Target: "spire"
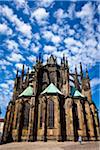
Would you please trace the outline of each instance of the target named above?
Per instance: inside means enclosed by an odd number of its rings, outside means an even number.
[[[22,72],[22,80],[23,82],[24,72],[24,65],[23,63]]]
[[[24,74],[24,63],[22,69],[22,74]]]
[[[63,61],[65,64],[65,54],[63,54]]]
[[[74,83],[75,81],[75,86],[80,92],[80,87],[78,77],[77,71],[77,67],[75,65],[75,76]]]
[[[63,58],[61,58],[61,64],[64,68],[65,66],[65,54],[63,54]]]
[[[86,78],[89,79],[89,77],[87,67],[86,68]]]
[[[61,64],[63,64],[63,59],[61,57]]]
[[[80,69],[81,81],[83,78],[83,74],[82,65],[80,61]]]
[[[68,63],[67,56],[66,59],[66,67],[69,68]]]
[[[27,74],[29,74],[29,67],[28,65]]]
[[[16,75],[16,79],[18,76],[18,70],[17,68]]]
[[[36,57],[36,63],[38,63],[38,57]]]
[[[29,68],[28,66],[26,77],[25,82],[28,87],[29,84]]]
[[[75,75],[77,75],[77,67],[75,65]]]

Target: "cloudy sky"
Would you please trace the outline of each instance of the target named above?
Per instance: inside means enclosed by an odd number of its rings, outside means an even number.
[[[99,108],[100,77],[99,72],[99,68],[100,62],[99,64],[100,52],[100,28],[99,21],[100,9],[100,5],[99,1],[74,1],[76,0],[71,1],[63,0],[65,1],[43,0],[39,1],[29,0],[31,1],[23,0],[11,0],[7,1],[3,0],[0,3],[0,104],[2,111],[2,118],[5,114],[6,107],[11,98],[13,87],[13,81],[15,77],[17,67],[20,71],[24,63],[26,70],[28,65],[31,68],[35,63],[36,58],[41,51],[43,57],[44,63],[51,53],[58,57],[57,58],[58,63],[60,63],[60,60],[64,53],[67,57],[69,62],[70,70],[73,71],[76,64],[79,71],[79,63],[82,62],[84,71],[85,71],[86,66],[88,67],[90,79],[91,79],[92,97],[95,102],[97,107]]]

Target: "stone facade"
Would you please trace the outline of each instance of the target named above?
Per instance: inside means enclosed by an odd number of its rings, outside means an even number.
[[[2,141],[4,143],[15,141],[34,141],[41,140],[45,141],[49,140],[66,141],[77,141],[80,134],[83,140],[99,140],[99,125],[97,108],[96,107],[92,100],[91,95],[90,81],[89,79],[87,69],[86,72],[86,77],[83,76],[82,67],[80,63],[80,74],[77,73],[77,68],[75,68],[75,73],[70,73],[68,63],[65,57],[61,60],[61,65],[58,65],[55,57],[51,55],[47,62],[44,66],[40,59],[37,59],[36,64],[31,72],[27,71],[27,73],[24,72],[24,64],[23,67],[21,76],[18,76],[18,70],[17,72],[14,86],[14,90],[12,99],[9,103],[7,109],[5,119],[3,132]],[[40,94],[51,84],[49,83],[53,83],[63,94],[55,93],[51,93]],[[19,95],[29,86],[31,86],[33,90],[33,95]],[[73,86],[81,95],[74,96],[71,91]]]

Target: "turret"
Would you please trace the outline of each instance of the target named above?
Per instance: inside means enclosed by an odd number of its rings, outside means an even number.
[[[75,75],[74,80],[75,86],[80,92],[80,87],[78,77],[77,71],[77,67],[75,65]]]
[[[61,60],[61,66],[64,67],[65,67],[65,62],[66,64],[65,59],[65,54],[63,54],[63,58]]]
[[[28,66],[26,77],[25,82],[27,87],[29,84],[29,68]]]
[[[63,54],[63,62],[65,65],[65,54]]]
[[[65,63],[67,68],[69,69],[67,57],[66,58]]]
[[[63,57],[61,60],[61,72],[62,84],[62,88],[61,86],[62,92],[65,94],[63,95],[69,96],[70,87],[69,84],[69,68],[67,58],[66,59],[64,54]]]
[[[16,77],[17,79],[18,77],[18,70],[17,68]]]
[[[69,96],[70,92],[69,77],[69,70],[68,61],[66,57],[66,63],[67,73],[66,77],[67,75],[66,80],[66,85],[67,89],[66,92],[67,94],[65,95]]]
[[[16,72],[16,77],[14,83],[13,96],[12,98],[14,102],[15,98],[16,100],[18,86],[18,69]]]
[[[90,85],[90,81],[87,68],[86,69],[86,76],[82,81],[82,94],[85,95],[90,103],[92,102],[91,89]]]
[[[81,81],[83,78],[83,74],[82,65],[80,61],[80,71]]]
[[[16,75],[16,76],[14,84],[14,90],[17,90],[18,80],[18,70],[17,68]]]
[[[23,83],[24,73],[24,66],[23,64],[22,71],[22,75],[21,73],[22,81]]]

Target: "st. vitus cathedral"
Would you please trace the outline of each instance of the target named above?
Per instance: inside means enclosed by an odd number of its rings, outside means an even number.
[[[24,64],[23,66],[21,75],[19,77],[18,70],[15,79],[13,95],[12,99],[9,103],[7,109],[5,118],[3,134],[2,139],[2,143],[17,141],[45,141],[49,140],[66,141],[77,141],[79,136],[81,136],[83,140],[99,140],[99,127],[98,112],[96,106],[92,100],[91,94],[90,81],[87,69],[84,77],[82,69],[82,65],[80,62],[80,73],[81,74],[77,73],[77,68],[75,67],[75,73],[70,73],[67,59],[63,56],[62,60],[60,65],[57,64],[56,56],[55,58],[52,54],[44,66],[40,59],[36,59],[36,64],[32,70],[25,73],[24,68]]]

